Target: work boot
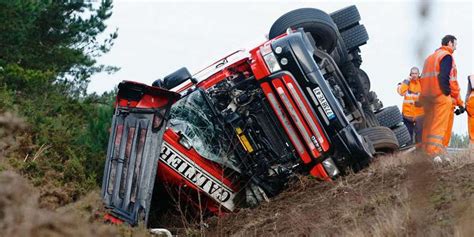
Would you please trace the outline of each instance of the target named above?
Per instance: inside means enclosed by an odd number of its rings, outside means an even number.
[[[436,163],[438,163],[439,164],[443,162],[443,159],[439,156],[437,156],[433,158],[433,162]]]
[[[450,158],[446,155],[439,155],[433,158],[433,162],[436,163],[440,164],[446,162],[451,162],[451,158]]]

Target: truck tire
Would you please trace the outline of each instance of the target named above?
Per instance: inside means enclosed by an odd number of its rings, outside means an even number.
[[[369,37],[366,29],[364,25],[358,25],[345,31],[341,32],[341,36],[344,40],[346,47],[349,52],[363,45],[368,41]]]
[[[270,40],[286,32],[288,28],[296,29],[303,28],[305,32],[309,32],[314,39],[317,47],[324,49],[327,53],[331,53],[336,46],[338,37],[338,30],[336,25],[328,14],[318,9],[310,8],[301,8],[289,12],[283,15],[274,22],[270,30],[269,35]]]
[[[382,110],[378,111],[375,115],[380,125],[386,127],[391,128],[395,127],[401,123],[403,122],[402,115],[399,110],[397,106],[392,106],[384,108]]]
[[[358,131],[360,135],[365,136],[373,143],[374,149],[378,152],[387,153],[391,153],[395,151],[399,148],[399,144],[397,138],[392,130],[386,127],[380,126],[375,127],[371,127],[362,129]]]
[[[337,26],[340,32],[341,31],[350,28],[358,24],[361,19],[360,13],[355,5],[354,5],[347,7],[334,12],[330,14],[331,17]]]
[[[402,124],[392,129],[396,136],[400,147],[402,147],[406,145],[410,145],[412,141],[411,135],[410,134],[407,128],[404,124]]]

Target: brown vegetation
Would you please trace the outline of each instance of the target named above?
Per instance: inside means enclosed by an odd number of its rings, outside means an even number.
[[[270,202],[255,209],[247,209],[221,219],[214,219],[207,234],[211,236],[259,236],[263,235],[278,236],[295,236],[300,235],[323,236],[444,236],[448,235],[473,236],[474,230],[471,223],[474,219],[474,159],[466,154],[457,155],[450,164],[435,165],[427,158],[420,154],[401,154],[394,156],[381,157],[369,168],[361,172],[341,178],[331,183],[322,183],[305,178],[291,190],[279,196]]]
[[[113,236],[117,232],[109,226],[95,224],[71,212],[66,212],[62,213],[40,208],[38,200],[39,196],[32,186],[23,178],[19,175],[10,171],[4,171],[0,173],[0,229],[1,230],[0,236],[33,236],[37,237],[46,236],[50,237],[59,236]]]
[[[254,209],[244,209],[237,213],[228,215],[222,218],[212,218],[204,221],[209,223],[209,227],[204,234],[210,236],[259,236],[264,235],[287,236],[305,235],[328,236],[415,236],[419,235],[440,236],[474,236],[474,182],[474,157],[469,154],[456,154],[449,163],[437,164],[420,154],[412,153],[378,158],[370,167],[358,173],[342,177],[330,183],[317,181],[308,177],[302,177],[291,188],[268,203]],[[144,236],[149,234],[144,228],[131,228],[124,225],[116,227],[102,224],[103,207],[97,189],[79,200],[67,205],[71,198],[63,187],[55,187],[53,183],[49,186],[34,187],[25,179],[13,172],[7,170],[11,169],[1,156],[8,151],[20,149],[27,144],[17,132],[25,128],[24,122],[12,115],[0,115],[0,143],[2,150],[0,154],[0,224],[1,236],[113,236],[117,235],[130,236]],[[201,228],[193,227],[198,225],[188,225],[188,230],[179,230],[180,233],[199,235],[203,233]],[[46,178],[55,174],[45,174]],[[53,211],[56,206],[63,206]]]

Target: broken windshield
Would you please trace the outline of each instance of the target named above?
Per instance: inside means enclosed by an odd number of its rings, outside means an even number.
[[[235,157],[231,149],[230,143],[226,137],[223,129],[219,124],[214,122],[212,110],[205,99],[202,91],[196,90],[173,105],[171,111],[170,127],[175,131],[180,132],[186,136],[193,147],[202,157],[226,166],[240,172],[235,161]]]

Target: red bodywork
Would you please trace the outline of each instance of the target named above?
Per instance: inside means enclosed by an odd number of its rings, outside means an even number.
[[[164,142],[162,151],[158,168],[157,182],[165,184],[173,192],[184,197],[186,203],[209,210],[211,213],[219,214],[223,211],[233,211],[235,207],[233,202],[233,198],[238,190],[238,183],[233,183],[230,177],[226,177],[222,168],[217,164],[199,155],[194,148],[187,149],[179,143],[180,136],[170,129],[167,129],[164,136]],[[189,188],[201,196],[201,206],[192,194],[190,195]],[[167,149],[173,149],[172,161],[165,161],[164,157],[171,154],[164,151]],[[190,162],[195,166],[189,166]]]
[[[269,103],[285,129],[293,144],[297,149],[299,156],[304,164],[309,164],[315,159],[320,157],[322,153],[329,150],[329,142],[316,118],[316,115],[312,113],[308,103],[300,90],[301,90],[290,74],[285,74],[280,77],[272,79],[271,82],[265,82],[261,83],[261,87],[267,98],[271,101],[270,97],[275,96],[285,99],[289,103],[284,105]],[[238,73],[243,73],[247,77],[254,76],[258,80],[269,76],[270,72],[266,65],[260,52],[261,48],[270,43],[270,41],[250,51],[250,57],[244,58],[224,67],[206,79],[199,82],[196,87],[206,90],[217,84],[217,83]],[[224,171],[220,165],[202,157],[193,149],[188,150],[178,142],[180,137],[171,129],[167,129],[164,138],[164,142],[178,151],[188,159],[217,179],[223,184],[235,192],[240,190],[239,183],[233,182],[231,178],[223,176]],[[160,162],[158,168],[158,177],[160,183],[166,183],[171,186],[180,186],[202,193],[201,207],[205,206],[211,212],[218,214],[222,211],[231,211],[234,209],[223,207],[219,202],[212,198],[197,185],[175,170],[168,164],[164,162]],[[325,180],[331,180],[322,165],[320,163],[309,169],[311,175]],[[185,195],[189,202],[196,206],[199,206],[194,196]],[[191,88],[193,84],[189,82],[187,85],[181,87],[177,92],[182,92]],[[305,139],[301,139],[295,135],[297,132],[303,134]],[[290,124],[291,119],[301,126],[296,127]],[[273,95],[272,87],[278,91],[278,95]],[[310,137],[315,137],[317,141],[312,141]],[[293,110],[292,114],[285,113]],[[281,109],[285,106],[286,110]]]
[[[322,164],[318,162],[330,148],[329,141],[301,89],[291,74],[283,72],[270,76],[270,71],[264,59],[265,54],[269,52],[270,40],[248,52],[247,56],[229,63],[225,57],[207,68],[216,69],[203,78],[196,85],[188,81],[170,90],[183,94],[190,90],[200,89],[206,91],[210,90],[218,83],[240,77],[256,80],[285,133],[295,150],[302,164],[310,174],[324,180],[331,180]],[[178,195],[180,201],[202,210],[218,215],[225,212],[234,211],[236,207],[236,198],[243,189],[245,184],[241,184],[239,178],[235,175],[226,174],[226,168],[217,163],[203,157],[191,146],[187,146],[182,141],[183,135],[167,127],[162,136],[161,152],[159,157],[155,181],[166,188],[173,195]],[[158,88],[132,82],[126,82],[132,89],[127,88],[129,93],[138,95],[138,99],[122,96],[120,88],[116,103],[116,108],[134,109],[132,108],[147,109],[160,108],[176,100],[176,93]],[[118,151],[124,143],[116,139],[121,139],[124,125],[118,125],[114,128],[115,140],[109,140],[109,154],[112,145]],[[130,157],[134,137],[129,135],[135,133],[129,131],[125,149],[126,157]],[[133,220],[127,206],[119,208],[117,213]],[[104,176],[103,197],[112,186],[107,184],[109,179]],[[117,196],[109,196],[110,201],[105,203],[111,207],[116,207]],[[154,112],[152,124],[162,121],[163,117]],[[241,138],[237,135],[245,150],[248,150]],[[133,91],[134,86],[139,87],[137,91]],[[143,143],[139,138],[138,144]],[[136,163],[133,167],[141,165]]]

